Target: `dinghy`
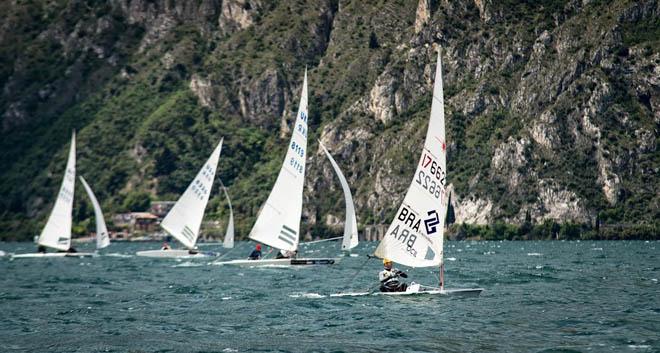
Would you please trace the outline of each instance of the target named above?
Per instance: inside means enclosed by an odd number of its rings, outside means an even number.
[[[342,187],[345,201],[345,220],[344,233],[341,247],[342,251],[349,251],[358,245],[358,235],[356,215],[352,195],[347,181],[338,165],[332,156],[319,139],[319,144],[322,149],[329,160],[339,180]]]
[[[262,208],[250,233],[249,238],[257,242],[265,244],[275,249],[294,254],[298,250],[300,224],[302,213],[303,191],[306,161],[308,105],[307,88],[307,72],[305,72],[299,107],[287,153],[285,159],[270,195]],[[289,266],[322,265],[334,264],[339,259],[331,258],[298,258],[246,260],[240,260],[213,262],[217,265],[260,266]]]
[[[102,211],[100,205],[91,188],[86,181],[81,175],[79,178],[85,189],[92,203],[94,210],[95,215],[96,231],[96,247],[97,251],[106,247],[110,245],[110,240],[106,225]]]
[[[376,257],[411,267],[438,267],[440,272],[440,282],[437,287],[425,286],[412,282],[405,292],[367,292],[339,293],[332,296],[342,296],[383,295],[416,295],[420,294],[435,295],[479,295],[483,288],[465,289],[444,289],[443,241],[445,217],[447,212],[446,153],[445,125],[440,52],[438,54],[430,120],[423,150],[412,181],[406,195],[386,233],[375,252]]]
[[[211,192],[221,151],[223,141],[221,140],[202,168],[183,194],[168,213],[161,223],[161,227],[187,248],[178,250],[170,249],[150,250],[137,252],[136,255],[140,256],[156,258],[201,258],[217,255],[214,253],[196,251],[195,247],[204,214]]]
[[[71,246],[72,211],[73,207],[76,171],[76,156],[75,131],[72,135],[70,149],[65,171],[60,189],[56,200],[47,222],[40,235],[38,240],[37,245],[61,251],[56,253],[48,253],[44,252],[21,254],[14,254],[11,258],[30,258],[53,257],[87,257],[94,256],[94,253],[74,252],[70,252]]]

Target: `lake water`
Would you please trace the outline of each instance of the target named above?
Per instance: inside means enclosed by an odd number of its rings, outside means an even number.
[[[378,296],[331,298],[324,295],[350,289],[363,290],[377,286],[377,273],[383,267],[377,259],[365,261],[376,243],[362,243],[354,253],[360,256],[344,257],[339,265],[305,268],[240,268],[208,265],[208,260],[182,261],[131,256],[137,251],[158,248],[158,243],[111,244],[98,258],[12,259],[0,256],[0,352],[367,352],[660,352],[660,242],[450,242],[446,243],[446,288],[484,287],[485,291],[477,298],[454,298],[439,296],[389,297]],[[340,243],[317,243],[301,247],[301,256],[338,256]],[[434,286],[437,282],[436,273],[428,269],[406,269],[414,281]],[[10,253],[33,252],[34,244],[0,243],[0,250]],[[251,244],[241,242],[226,259],[248,255]],[[227,252],[219,247],[209,246],[201,249]]]

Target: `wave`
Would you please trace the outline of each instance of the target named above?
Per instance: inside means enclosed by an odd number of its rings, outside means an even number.
[[[311,298],[313,299],[324,298],[327,296],[317,293],[293,293],[295,294],[290,294],[289,297],[294,298]]]

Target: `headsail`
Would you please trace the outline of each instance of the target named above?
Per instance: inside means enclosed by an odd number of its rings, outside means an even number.
[[[66,250],[70,249],[72,220],[72,212],[74,196],[76,165],[75,131],[72,135],[70,149],[63,180],[54,206],[38,240],[37,244],[60,250]]]
[[[307,72],[305,72],[299,107],[294,126],[291,139],[284,162],[273,188],[254,225],[249,236],[252,240],[266,244],[277,249],[293,251],[298,248],[300,223],[302,212],[302,202],[306,160],[308,110],[307,109]]]
[[[221,183],[221,186],[227,199],[230,214],[225,236],[223,243],[224,248],[234,248],[234,226],[233,211],[231,203],[226,187]]]
[[[446,152],[445,129],[441,59],[438,53],[430,121],[424,146],[413,180],[404,199],[384,237],[375,252],[376,256],[383,258],[388,258],[395,262],[413,267],[439,266],[443,260],[443,228],[445,219],[447,203],[446,190]]]
[[[220,155],[223,141],[221,140],[207,161],[198,173],[198,174],[166,216],[161,223],[161,227],[173,236],[188,248],[193,248],[196,242],[206,206],[211,192]]]
[[[344,233],[342,244],[342,250],[349,250],[358,245],[358,236],[357,223],[354,204],[353,201],[352,194],[346,179],[340,169],[338,165],[332,156],[322,143],[320,140],[319,144],[330,161],[343,189],[346,209]]]
[[[101,249],[106,247],[110,244],[110,240],[105,221],[99,203],[92,190],[84,178],[81,175],[79,178],[83,185],[92,203],[94,210],[95,215],[96,231],[96,245],[97,249]]]

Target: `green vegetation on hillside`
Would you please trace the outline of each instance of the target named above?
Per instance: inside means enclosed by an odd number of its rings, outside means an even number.
[[[642,14],[632,22],[619,15],[638,3],[626,0],[590,2],[582,5],[563,0],[538,2],[515,0],[487,3],[484,15],[473,1],[434,2],[432,18],[421,33],[413,33],[417,0],[341,1],[331,0],[259,2],[258,6],[244,5],[245,18],[224,19],[218,8],[208,9],[199,2],[166,2],[139,0],[127,9],[116,4],[99,1],[21,1],[0,3],[0,19],[7,29],[0,29],[0,194],[0,239],[28,239],[40,232],[61,182],[71,131],[77,131],[77,171],[91,184],[107,215],[145,209],[149,200],[175,200],[186,187],[221,137],[225,139],[217,177],[227,186],[234,206],[238,238],[245,238],[276,177],[289,139],[286,129],[297,109],[303,71],[307,68],[309,77],[309,163],[302,233],[320,237],[338,231],[324,224],[327,214],[343,217],[343,198],[334,178],[322,175],[328,161],[315,155],[323,129],[363,134],[337,144],[342,146],[340,164],[349,178],[357,202],[360,227],[389,222],[415,167],[431,109],[430,83],[435,44],[443,48],[448,150],[448,178],[459,198],[479,198],[493,203],[492,226],[453,226],[455,236],[495,239],[549,238],[562,232],[567,239],[592,238],[595,231],[591,226],[557,220],[535,225],[505,225],[521,219],[525,210],[540,203],[541,181],[571,192],[580,203],[582,220],[598,216],[603,224],[596,238],[658,238],[656,220],[660,218],[657,169],[660,165],[654,91],[645,88],[658,63],[658,18]],[[523,151],[524,165],[514,170],[496,170],[492,158],[500,146],[525,139],[530,142]],[[391,92],[383,93],[380,102],[393,102],[395,117],[385,123],[374,118],[372,88],[386,72],[393,76]],[[91,207],[81,186],[76,189],[74,233],[83,234],[93,227]],[[205,219],[225,221],[228,215],[225,197],[215,186]],[[551,148],[533,141],[531,129],[543,113],[556,118],[543,126],[556,140]],[[618,181],[615,202],[610,202],[603,190],[603,174]],[[599,133],[588,131],[582,118],[592,108],[591,121]],[[192,91],[193,77],[208,85],[208,90]],[[509,181],[516,172],[521,178],[515,186]],[[376,193],[376,182],[391,189]]]

